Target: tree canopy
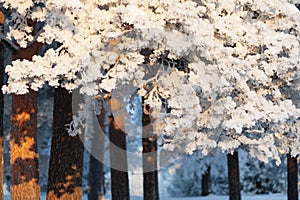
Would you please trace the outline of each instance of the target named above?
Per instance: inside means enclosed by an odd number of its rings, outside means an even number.
[[[32,60],[17,60],[5,68],[9,76],[8,84],[3,87],[3,92],[21,94],[27,93],[29,88],[37,90],[47,83],[55,88],[60,85],[71,91],[79,87],[82,93],[102,97],[106,94],[120,91],[127,96],[127,101],[131,101],[133,95],[138,94],[144,97],[145,101],[151,108],[151,116],[154,120],[154,129],[163,142],[165,148],[172,150],[182,143],[189,154],[198,149],[205,155],[212,149],[219,148],[227,152],[231,152],[240,147],[247,148],[251,155],[266,162],[270,159],[275,159],[280,163],[279,154],[289,152],[295,156],[300,154],[299,118],[300,114],[300,13],[293,1],[281,0],[263,0],[259,1],[247,0],[168,0],[164,1],[154,0],[139,1],[101,0],[74,0],[70,1],[50,0],[25,1],[21,0],[2,1],[5,8],[10,9],[9,31],[3,38],[15,42],[23,49],[36,40],[44,44],[58,43],[58,48],[51,48],[42,56],[35,55]],[[30,20],[42,24],[42,28],[34,35]]]

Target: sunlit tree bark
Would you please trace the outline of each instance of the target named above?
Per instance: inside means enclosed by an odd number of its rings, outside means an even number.
[[[70,124],[72,117],[72,94],[68,93],[66,89],[60,87],[55,89],[54,96],[53,125],[53,132],[51,149],[50,162],[48,177],[48,181],[47,200],[82,200],[82,181],[83,159],[83,145],[78,135],[73,137],[69,135],[66,129],[66,124]]]
[[[30,90],[30,92],[24,95],[13,95],[12,105],[11,124],[10,154],[11,154],[10,162],[11,166],[11,184],[10,189],[11,199],[20,200],[18,199],[31,200],[35,200],[40,199],[40,189],[38,179],[39,175],[38,160],[37,143],[36,139],[37,133],[37,100],[36,92]]]
[[[37,143],[37,93],[30,89],[27,94],[21,95],[12,95],[11,131],[10,144],[10,153],[11,177],[10,196],[12,200],[36,200],[40,199],[39,173]],[[23,59],[31,60],[33,56],[38,54],[38,51],[42,44],[37,42],[24,49],[20,49],[16,52],[13,51],[12,60]],[[34,23],[28,22],[34,28]]]
[[[124,130],[124,120],[121,114],[117,116],[109,116],[109,128],[110,150],[110,154],[111,176],[111,188],[112,200],[129,200],[129,184],[127,166],[126,140],[126,136]],[[118,110],[120,107],[120,103],[115,99],[111,99],[110,103],[112,111]]]

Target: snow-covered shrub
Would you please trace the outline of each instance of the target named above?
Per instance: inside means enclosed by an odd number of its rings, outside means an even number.
[[[209,159],[210,159],[211,173],[211,193],[213,194],[224,195],[228,195],[228,173],[227,158],[226,154],[222,153],[222,152],[217,150]]]
[[[168,192],[170,196],[177,197],[202,196],[201,195],[201,186],[202,172],[204,175],[204,171],[206,167],[203,161],[205,161],[200,159],[195,159],[194,155],[191,156],[185,156],[179,161],[169,168],[168,175],[172,177],[170,183],[168,187]]]
[[[281,165],[277,166],[274,162],[266,163],[260,161],[252,158],[248,155],[246,157],[246,161],[241,167],[241,188],[244,193],[260,194],[281,193],[286,193],[287,185],[287,177],[286,172],[287,168],[286,161],[283,157]]]
[[[210,178],[209,189],[212,194],[224,195],[228,194],[228,184],[227,163],[226,154],[217,151],[207,157],[199,157],[199,154],[187,155],[183,156],[183,158],[177,161],[174,165],[170,166],[166,172],[170,178],[169,177],[168,191],[169,195],[176,197],[177,196],[201,196],[202,190],[202,176],[206,171],[208,166],[210,169]]]

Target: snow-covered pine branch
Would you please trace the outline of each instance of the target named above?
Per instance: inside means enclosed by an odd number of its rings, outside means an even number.
[[[140,88],[140,94],[148,95],[146,101],[154,110],[151,116],[159,118],[156,125],[157,134],[173,135],[173,141],[167,145],[171,148],[180,141],[185,141],[187,153],[199,149],[204,154],[217,147],[225,151],[232,151],[239,147],[250,148],[259,159],[266,161],[270,158],[278,158],[277,143],[277,133],[259,128],[264,124],[285,126],[292,117],[298,120],[300,115],[299,100],[294,98],[292,93],[299,93],[300,64],[300,13],[293,3],[286,0],[220,0],[216,1],[206,0],[197,1],[187,0],[181,1],[177,0],[125,1],[115,0],[109,1],[87,0],[62,1],[58,0],[35,0],[35,6],[32,2],[11,0],[5,2],[6,8],[16,8],[17,23],[12,26],[7,37],[15,39],[21,47],[28,43],[32,30],[23,20],[27,18],[44,23],[44,32],[39,35],[37,41],[50,44],[55,41],[61,44],[59,49],[49,49],[44,56],[35,56],[31,62],[15,60],[6,70],[9,76],[8,85],[2,89],[7,93],[26,93],[29,87],[37,91],[46,82],[55,87],[59,85],[59,80],[63,80],[61,85],[71,91],[82,86],[81,92],[94,96],[103,91],[110,92],[122,85],[131,84],[133,88]],[[159,62],[166,53],[169,60],[175,63],[183,58],[187,61],[187,70],[183,71],[175,67],[166,66]],[[170,114],[161,109],[162,98],[168,103]],[[152,50],[148,57],[141,52],[145,49]],[[143,90],[144,85],[152,85],[148,91]],[[153,71],[155,66],[161,66]]]

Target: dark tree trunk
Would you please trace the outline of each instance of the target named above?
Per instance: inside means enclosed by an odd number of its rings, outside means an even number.
[[[91,154],[90,156],[90,160],[89,164],[90,166],[89,171],[88,192],[88,200],[103,200],[104,198],[105,191],[104,184],[103,167],[103,163]],[[104,153],[104,137],[103,135],[98,133],[94,133],[94,137],[92,139],[92,152],[96,152],[102,155],[100,155],[103,161]],[[106,113],[103,107],[101,113],[101,114],[97,116],[98,121],[100,124],[101,129],[105,132],[105,129]]]
[[[143,148],[143,182],[144,196],[144,200],[158,200],[159,198],[158,182],[157,163],[157,143],[155,137],[153,137],[153,128],[151,124],[150,111],[149,107],[147,105],[143,105],[143,116],[142,120],[143,124],[143,136],[142,140]]]
[[[39,177],[37,143],[36,139],[37,135],[37,93],[31,90],[27,94],[23,95],[13,95],[12,100],[11,128],[10,150],[11,158],[10,156],[11,174],[11,181],[10,192],[12,200],[36,200],[40,199],[40,189],[38,181]]]
[[[227,154],[228,170],[229,189],[229,199],[232,200],[241,200],[240,188],[239,173],[238,154],[238,152],[236,151],[232,154]]]
[[[288,200],[298,200],[298,176],[297,161],[297,157],[291,157],[291,155],[289,154],[287,155],[287,159],[288,183]]]
[[[48,177],[48,181],[47,200],[82,200],[82,181],[83,159],[83,153],[84,149],[83,144],[78,135],[76,136],[70,136],[67,131],[65,125],[70,123],[72,119],[72,94],[68,93],[66,89],[59,87],[54,90],[54,99],[53,122],[53,132],[51,150],[49,169]]]
[[[3,176],[4,170],[4,159],[3,155],[4,151],[3,142],[4,130],[3,126],[4,108],[4,96],[2,92],[0,92],[0,119],[1,117],[0,124],[0,200],[3,200],[4,198],[3,190],[4,180]],[[0,87],[1,89],[4,83],[4,45],[1,41],[0,44]],[[3,12],[0,11],[0,15],[3,16],[3,20],[0,21],[0,25],[3,29],[4,21],[4,16]]]
[[[38,158],[37,141],[37,95],[35,91],[29,90],[28,94],[20,95],[12,95],[12,103],[11,126],[10,151],[11,159],[10,157],[11,173],[11,181],[10,192],[12,200],[36,200],[40,199],[39,172]],[[41,43],[36,43],[25,49],[21,49],[13,53],[12,60],[23,59],[31,60],[33,56],[38,54],[38,50],[41,46]]]
[[[111,188],[112,200],[129,200],[129,185],[127,165],[126,141],[126,136],[124,131],[124,121],[121,114],[120,116],[111,116],[109,119],[109,128],[110,150],[111,184]],[[116,110],[120,108],[120,104],[115,100],[111,100],[110,106],[111,104],[112,111]]]
[[[209,191],[210,179],[210,166],[207,166],[207,170],[205,172],[202,176],[202,191],[201,195],[204,196],[205,196],[209,195]]]

